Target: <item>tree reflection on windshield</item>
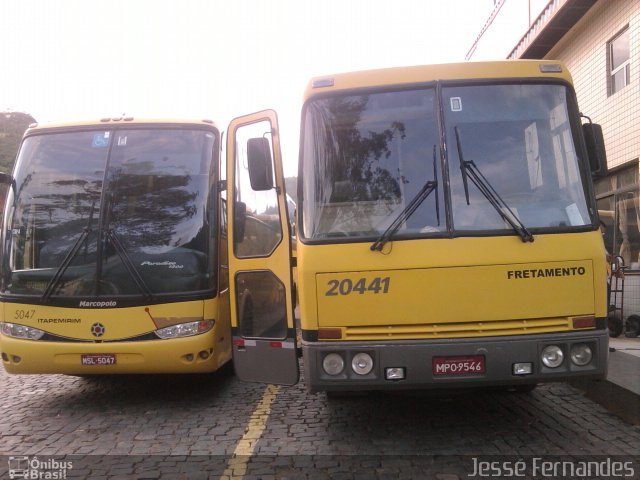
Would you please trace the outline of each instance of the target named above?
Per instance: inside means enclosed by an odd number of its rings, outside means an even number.
[[[306,110],[303,149],[303,199],[303,233],[307,238],[346,237],[378,237],[418,193],[433,174],[433,145],[438,145],[435,114],[434,92],[428,89],[412,91],[392,92],[318,99],[309,103]],[[398,228],[398,235],[419,231],[427,227],[436,231],[440,229],[435,207],[436,200],[435,196],[418,206],[415,213]]]
[[[212,279],[208,254],[212,251],[208,203],[210,166],[215,138],[213,133],[200,130],[143,129],[110,133],[79,132],[29,138],[17,167],[17,195],[9,228],[12,233],[5,247],[9,253],[9,277],[5,277],[5,293],[75,296],[79,295],[152,294],[188,292],[210,288]],[[106,191],[101,190],[106,165],[107,171]],[[110,149],[107,142],[96,142],[96,136],[113,142]]]

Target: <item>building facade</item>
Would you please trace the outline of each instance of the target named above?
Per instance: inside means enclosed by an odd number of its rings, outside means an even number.
[[[535,58],[560,60],[566,64],[573,77],[579,104],[583,114],[602,125],[607,153],[609,174],[596,182],[596,195],[600,216],[605,225],[605,241],[608,251],[623,258],[630,272],[640,272],[640,203],[638,186],[640,147],[640,132],[638,128],[640,97],[640,0],[552,0],[541,3],[537,0],[497,0],[494,11],[467,55],[467,59],[476,60],[491,58]],[[490,48],[504,25],[522,24],[526,17],[528,25],[507,54],[503,43],[502,49]],[[514,38],[511,31],[503,30],[507,38]],[[516,11],[514,4],[520,5],[520,10]]]

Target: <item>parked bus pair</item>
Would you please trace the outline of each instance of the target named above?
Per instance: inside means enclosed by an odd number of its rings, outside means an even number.
[[[288,210],[276,114],[270,110],[235,119],[229,125],[223,150],[220,129],[208,121],[108,119],[99,122],[33,127],[26,131],[8,188],[2,235],[0,351],[5,369],[12,373],[108,374],[113,373],[189,373],[214,371],[232,359],[240,379],[294,385],[299,379],[298,353],[301,349],[309,391],[376,390],[500,385],[526,391],[541,383],[580,377],[602,378],[606,373],[608,351],[605,253],[599,230],[591,177],[607,172],[600,127],[581,120],[569,73],[561,63],[547,61],[504,61],[409,67],[350,73],[312,79],[303,102],[295,220]],[[296,232],[296,256],[292,256],[292,222]],[[295,297],[299,300],[299,325],[294,322]]]

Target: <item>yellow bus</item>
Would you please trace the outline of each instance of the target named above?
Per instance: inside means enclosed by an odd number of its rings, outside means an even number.
[[[209,121],[115,119],[94,122],[31,126],[25,133],[12,177],[4,175],[9,184],[2,229],[2,245],[0,350],[4,368],[11,373],[106,374],[115,373],[197,373],[214,371],[231,359],[226,234],[219,192],[221,137],[218,127]]]
[[[608,351],[605,255],[591,183],[592,173],[603,173],[606,165],[600,128],[590,122],[582,123],[569,72],[563,64],[549,61],[502,61],[419,66],[348,73],[312,79],[306,91],[302,113],[298,178],[297,233],[297,281],[304,377],[310,392],[496,386],[527,392],[540,382],[563,381],[576,377],[602,378],[606,375]],[[279,232],[267,248],[255,255],[238,255],[238,239],[233,231],[235,249],[230,250],[230,272],[236,279],[258,275],[272,293],[262,312],[255,303],[246,319],[243,303],[248,288],[231,283],[234,362],[240,378],[292,384],[298,382],[295,329],[289,301],[287,236]],[[226,146],[237,163],[228,165],[228,190],[232,193],[237,227],[253,193],[280,195],[282,170],[275,113],[268,111],[234,121]],[[280,200],[281,229],[286,229],[284,202]]]

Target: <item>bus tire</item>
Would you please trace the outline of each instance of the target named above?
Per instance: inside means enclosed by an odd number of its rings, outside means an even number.
[[[621,314],[619,311],[614,310],[609,312],[608,318],[608,322],[609,336],[615,338],[621,335],[623,331],[623,322]]]
[[[525,394],[532,392],[535,388],[536,390],[537,384],[535,383],[533,384],[516,385],[507,388],[508,393]]]
[[[250,297],[246,299],[243,307],[243,311],[241,321],[241,335],[244,337],[250,337],[254,336],[253,319],[254,314],[253,303]]]
[[[626,320],[625,337],[630,338],[636,338],[640,333],[640,316],[636,315],[630,315]]]
[[[326,391],[327,399],[330,400],[339,400],[357,398],[361,398],[365,396],[368,392],[360,391]]]

